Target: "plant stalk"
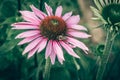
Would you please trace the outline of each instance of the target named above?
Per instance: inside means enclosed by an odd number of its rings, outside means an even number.
[[[21,0],[17,0],[18,5],[19,6],[17,7],[19,12],[21,9]],[[20,16],[21,15],[18,11],[18,16]]]
[[[44,1],[43,0],[39,0],[39,8],[42,12],[43,11],[43,7]]]
[[[39,74],[41,70],[42,72],[42,67],[41,67],[44,60],[44,58],[41,58],[37,68],[36,75],[35,77],[37,78],[34,80],[39,80]],[[43,55],[42,57],[44,57]]]
[[[38,63],[37,54],[36,52],[34,55],[34,63],[35,67],[38,67]]]
[[[96,80],[103,80],[103,76],[108,62],[111,51],[114,40],[113,38],[112,40],[112,31],[108,30],[107,33],[106,42],[105,43],[105,47],[103,53],[103,54],[100,59],[100,63],[96,77]]]
[[[43,75],[44,80],[49,80],[50,76],[51,63],[50,58],[49,58],[47,59],[46,60],[45,69]]]

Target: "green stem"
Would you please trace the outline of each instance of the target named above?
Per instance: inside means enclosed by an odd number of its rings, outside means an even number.
[[[39,0],[39,8],[42,12],[43,11],[43,7],[44,1],[43,0]]]
[[[36,52],[34,55],[34,64],[36,68],[38,65],[37,54]]]
[[[107,35],[105,47],[103,52],[103,56],[102,54],[100,61],[100,66],[99,66],[96,78],[96,80],[103,80],[102,77],[103,79],[104,72],[106,68],[106,66],[108,62],[111,51],[112,46],[114,41],[114,39],[112,39],[112,31],[108,30]]]
[[[18,6],[18,11],[22,10],[21,9],[21,0],[17,0]],[[18,13],[18,16],[20,16],[20,13]]]
[[[80,70],[80,66],[74,57],[73,56],[73,61],[75,65],[76,69],[75,68],[76,72],[76,78],[74,79],[79,80],[81,79],[79,79],[78,70]]]
[[[39,80],[39,74],[41,70],[42,72],[42,67],[41,67],[44,60],[43,56],[44,57],[43,55],[42,58],[41,58],[36,72],[36,77],[35,75],[36,79],[37,80]]]
[[[45,68],[43,75],[44,80],[49,80],[50,76],[51,63],[50,59],[49,57],[46,61]]]

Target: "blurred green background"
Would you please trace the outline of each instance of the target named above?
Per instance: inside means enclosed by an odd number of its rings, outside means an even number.
[[[37,64],[36,61],[36,56],[34,56],[29,59],[27,59],[27,55],[22,56],[22,51],[23,51],[26,45],[18,46],[17,43],[21,40],[16,40],[14,39],[16,35],[23,31],[12,30],[11,28],[11,24],[17,22],[22,21],[22,19],[18,11],[21,10],[30,10],[30,9],[29,5],[33,4],[34,5],[38,8],[40,8],[40,1],[42,0],[0,0],[0,80],[35,80],[37,76],[39,76],[39,80],[43,80],[43,75],[44,67],[45,63],[44,54],[45,51],[43,51],[39,54],[37,54]],[[89,34],[93,35],[92,36],[91,38],[86,40],[81,40],[89,47],[90,51],[88,55],[84,54],[85,53],[78,49],[75,49],[75,52],[81,57],[80,59],[76,59],[71,56],[67,54],[65,54],[65,61],[63,65],[56,61],[55,65],[52,65],[52,68],[50,74],[50,80],[95,80],[96,73],[99,63],[99,56],[100,54],[101,56],[104,45],[105,37],[105,31],[100,28],[96,28],[99,24],[99,22],[93,21],[92,20],[93,15],[90,9],[90,5],[94,6],[93,0],[43,0],[43,1],[48,3],[55,10],[57,6],[62,5],[63,7],[63,14],[72,10],[74,15],[79,14],[81,18],[80,24],[83,25],[89,29]],[[120,36],[119,34],[116,38],[115,43],[113,47],[107,67],[106,72],[105,70],[104,80],[120,80]],[[42,10],[45,11],[44,7],[44,3],[42,3]]]

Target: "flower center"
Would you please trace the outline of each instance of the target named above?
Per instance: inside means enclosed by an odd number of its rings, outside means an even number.
[[[56,16],[50,16],[46,17],[44,20],[43,19],[41,24],[40,27],[41,34],[49,39],[57,40],[61,40],[60,37],[61,35],[62,37],[66,36],[66,33],[67,29],[65,21],[61,18]]]
[[[113,24],[120,22],[120,4],[109,4],[109,5],[104,7],[102,11],[102,15],[105,20],[109,22],[109,21]]]

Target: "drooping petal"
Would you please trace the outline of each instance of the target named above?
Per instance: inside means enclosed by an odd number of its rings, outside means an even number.
[[[28,55],[28,58],[32,57],[38,49],[38,45],[30,51]]]
[[[77,46],[70,43],[66,41],[65,42],[68,46],[72,48],[76,48]]]
[[[77,58],[79,58],[79,56],[75,53],[71,47],[62,41],[60,43],[63,47],[68,53],[69,54]]]
[[[112,0],[109,0],[109,3],[112,3]]]
[[[108,0],[105,0],[105,4],[108,5]]]
[[[71,16],[68,20],[67,18],[66,22],[68,26],[73,25],[75,25],[79,23],[80,19],[79,15],[75,15],[77,16]]]
[[[115,3],[120,3],[120,0],[116,0],[118,1]]]
[[[53,14],[52,9],[51,7],[46,4],[48,3],[45,3],[45,8],[47,12],[48,16],[54,15]]]
[[[67,37],[67,41],[72,44],[75,45],[80,48],[84,51],[88,51],[89,50],[85,44],[84,43],[73,38]]]
[[[55,41],[53,41],[53,47],[54,51],[58,58],[59,62],[63,62],[64,58],[62,49],[59,44]]]
[[[37,50],[38,50],[38,53],[44,49],[46,45],[47,41],[46,39],[41,39],[35,48],[34,48],[29,52],[28,57],[29,58],[34,55]]]
[[[56,55],[53,51],[50,55],[51,63],[54,64],[55,62]]]
[[[47,47],[46,48],[45,56],[46,60],[48,57],[48,55],[49,57],[52,52],[52,48],[53,44],[52,46],[52,41],[51,39],[48,43]]]
[[[33,35],[35,36],[28,37],[19,42],[18,45],[22,45],[23,44],[28,43],[37,38],[41,36],[39,35]]]
[[[87,31],[87,28],[83,27],[85,26],[77,25],[71,25],[67,27],[70,28],[78,30],[83,30]]]
[[[45,47],[47,43],[47,39],[42,39],[40,43],[39,42],[39,46],[38,53],[42,51]]]
[[[105,6],[105,2],[102,0],[99,1],[102,7]]]
[[[33,36],[39,34],[41,32],[38,30],[32,30],[28,31],[21,33],[16,36],[16,38],[23,38]]]
[[[29,22],[39,25],[41,21],[41,20],[39,19],[35,16],[34,12],[26,11],[20,11],[20,12],[22,15],[23,19]]]
[[[83,38],[88,38],[92,36],[87,34],[88,33],[83,32],[73,31],[69,31],[68,34],[74,37]]]
[[[64,60],[59,57],[58,56],[58,60],[62,65]]]
[[[40,19],[44,19],[47,15],[35,7],[35,6],[32,5],[30,6],[32,10]]]
[[[33,41],[29,44],[28,45],[25,49],[22,54],[24,55],[26,53],[30,51],[34,48],[35,48],[37,44],[41,41],[41,38],[37,38],[37,39]]]
[[[119,0],[115,0],[114,3],[119,3]]]
[[[10,26],[15,26],[11,29],[39,29],[38,25],[34,25],[33,23],[25,22],[17,22],[19,23],[15,23]]]
[[[57,7],[55,14],[55,16],[61,17],[62,13],[62,6],[58,6],[60,7]]]
[[[66,13],[62,18],[65,22],[70,16],[71,18],[72,13],[73,12],[70,12]]]

